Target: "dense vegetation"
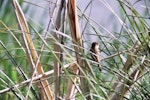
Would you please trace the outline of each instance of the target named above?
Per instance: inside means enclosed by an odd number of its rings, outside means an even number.
[[[107,0],[89,0],[84,9],[78,5],[79,0],[77,0],[77,14],[68,9],[73,8],[72,3],[75,0],[70,0],[70,3],[67,3],[62,0],[42,0],[37,3],[35,2],[24,0],[1,0],[0,3],[0,99],[5,100],[32,99],[30,100],[41,99],[51,99],[51,97],[57,99],[67,99],[72,100],[75,98],[78,100],[88,99],[101,100],[120,100],[124,99],[137,100],[150,100],[150,94],[149,63],[150,43],[149,45],[150,31],[149,23],[150,15],[149,9],[150,7],[150,0],[116,0],[116,5],[118,8],[118,13]],[[93,2],[97,2],[106,7],[111,13],[110,20],[104,24],[111,25],[111,29],[103,25],[91,16],[95,16],[92,11]],[[101,55],[100,53],[102,70],[101,73],[96,66],[97,62],[92,61],[89,52],[91,45],[94,40],[100,44]],[[81,39],[75,39],[77,35]],[[98,9],[102,9],[100,5]],[[79,24],[79,28],[75,26]],[[70,94],[72,90],[74,94]],[[103,15],[103,12],[98,14]],[[19,12],[23,10],[23,13]],[[21,16],[25,14],[25,17]],[[75,16],[78,16],[77,20]],[[84,86],[85,83],[88,86]],[[21,9],[18,8],[20,5]],[[73,17],[75,20],[72,21]]]

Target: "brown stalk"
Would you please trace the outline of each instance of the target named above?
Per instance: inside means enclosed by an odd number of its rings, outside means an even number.
[[[76,57],[76,59],[79,66],[83,71],[85,68],[84,60],[82,58],[82,53],[84,52],[83,48],[83,44],[80,31],[79,26],[77,14],[76,4],[76,0],[68,0],[67,10],[68,12],[68,18],[70,27],[72,40],[74,45],[76,46],[74,46]],[[87,84],[85,84],[85,79],[84,77],[80,77],[81,87],[81,89],[84,95],[87,91],[87,87],[86,89]],[[83,72],[82,74],[81,70],[79,74],[82,76],[83,76]],[[76,66],[77,68],[75,69],[78,69],[78,67]]]
[[[128,57],[122,70],[121,74],[124,75],[125,75],[128,70],[132,67],[132,55],[128,55]],[[117,78],[116,84],[115,82],[112,88],[114,89],[112,90],[115,90],[116,86],[120,83],[117,83],[121,81],[123,77],[119,75]],[[135,53],[134,52],[134,48],[135,49],[137,45],[137,41],[136,41],[132,49],[131,48],[131,52]],[[111,94],[111,93],[110,92],[110,94]]]
[[[116,91],[112,94],[111,95],[111,100],[120,100],[124,98],[129,98],[130,96],[130,92],[128,91],[132,90],[132,89],[135,85],[136,82],[140,76],[142,71],[144,71],[146,65],[148,61],[144,60],[141,66],[139,67],[141,68],[137,67],[129,76],[127,76],[126,80],[124,77],[118,76],[118,80],[117,78],[118,82],[117,80],[118,83],[114,83],[113,90]],[[123,70],[124,73],[121,74],[125,75],[129,69],[133,66],[132,62],[132,58],[131,55],[129,55],[124,67]],[[137,42],[136,42],[133,47],[133,49],[136,48]],[[136,52],[138,49],[137,47]]]
[[[28,61],[32,69],[35,69],[36,67],[35,63],[36,64],[37,63],[37,73],[35,74],[43,74],[44,72],[41,65],[40,61],[37,62],[38,57],[38,55],[33,44],[33,42],[31,38],[29,32],[30,34],[26,20],[20,6],[17,1],[18,0],[12,0],[12,1],[14,8],[16,16],[19,26],[19,27],[22,32],[22,37],[24,44],[27,56]],[[51,100],[53,99],[52,94],[50,89],[49,84],[47,80],[44,80],[42,81],[36,85],[40,88],[38,89],[41,89],[40,93],[44,96],[41,97],[44,98]]]
[[[67,92],[65,100],[75,100],[75,95],[77,91],[76,87],[75,87],[74,83],[76,83],[77,79],[77,77],[76,76],[72,76],[68,83]],[[80,74],[79,73],[79,72],[78,68],[76,64],[75,63],[72,67],[71,65],[72,69],[72,73],[76,75]]]
[[[140,76],[142,72],[145,68],[146,65],[147,67],[147,61],[146,62],[146,59],[140,67],[139,69],[138,67],[129,75],[128,79],[129,77],[129,80],[121,80],[116,87],[115,90],[116,93],[112,94],[111,100],[122,100],[124,98],[128,98],[129,100],[130,94],[130,90],[134,87],[136,82]]]
[[[60,79],[61,66],[58,60],[59,59],[62,63],[63,61],[63,57],[62,53],[63,51],[60,46],[56,43],[55,43],[54,47],[54,51],[58,53],[55,53],[55,54],[57,58],[54,58],[54,70],[55,84],[55,100],[59,100],[60,94],[60,81],[61,77]],[[63,12],[63,8],[65,8],[65,1],[63,0],[61,0],[61,3],[59,8],[57,17],[55,27],[56,31],[60,31],[59,30],[63,32],[64,34],[65,22],[64,24],[65,20],[64,22],[65,18],[65,14],[64,13],[66,12]],[[54,36],[55,40],[56,40],[63,45],[63,36],[61,37],[62,36],[56,33],[58,32],[55,32]],[[61,28],[61,25],[63,22],[63,26]],[[63,16],[63,19],[61,19],[61,16]]]

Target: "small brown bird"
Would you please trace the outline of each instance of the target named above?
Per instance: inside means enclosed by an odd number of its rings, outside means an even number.
[[[100,58],[99,44],[97,42],[93,42],[91,46],[90,53],[91,56],[93,60],[99,63],[98,66],[99,70],[101,71]]]

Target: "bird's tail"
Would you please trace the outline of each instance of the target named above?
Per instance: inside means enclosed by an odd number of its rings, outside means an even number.
[[[98,65],[99,71],[103,70],[102,69],[101,65],[99,63]]]

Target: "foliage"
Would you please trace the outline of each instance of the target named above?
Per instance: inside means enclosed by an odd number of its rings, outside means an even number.
[[[83,94],[80,89],[81,85],[79,79],[74,83],[76,86],[78,92],[76,94],[76,100],[85,99],[90,96],[95,100],[103,100],[108,99],[116,100],[112,98],[114,93],[117,96],[121,99],[139,100],[143,99],[146,100],[150,99],[149,76],[149,53],[150,49],[149,44],[149,38],[150,34],[149,30],[149,20],[150,14],[149,10],[150,2],[149,0],[139,0],[135,1],[123,0],[116,0],[119,12],[117,13],[110,3],[106,0],[88,0],[84,3],[87,3],[83,10],[81,6],[77,5],[78,16],[80,24],[80,28],[84,46],[84,52],[81,54],[86,63],[91,67],[94,73],[95,77],[86,69],[79,68],[83,73],[83,77],[88,84],[89,93]],[[70,65],[75,62],[76,58],[76,52],[74,49],[74,44],[71,42],[73,39],[69,28],[71,27],[68,23],[67,17],[63,23],[62,21],[59,30],[56,24],[57,19],[58,9],[60,6],[60,2],[53,0],[48,1],[46,0],[39,3],[35,3],[30,1],[22,0],[18,0],[27,20],[31,36],[38,55],[41,55],[40,61],[43,69],[45,73],[50,71],[54,69],[53,59],[56,59],[57,63],[59,63],[61,67],[60,80],[60,98],[64,99],[67,94],[67,87],[72,77],[80,77],[80,75],[73,73],[72,68],[64,68],[68,64]],[[0,15],[0,74],[0,99],[5,100],[12,100],[26,98],[26,94],[29,87],[28,83],[20,84],[28,79],[32,78],[33,71],[28,61],[27,55],[24,48],[24,44],[21,35],[22,33],[18,26],[13,6],[12,5],[11,0],[0,0],[0,7],[1,10]],[[92,6],[96,6],[95,2],[96,2],[102,5],[111,12],[110,18],[112,22],[108,21],[103,24],[92,18]],[[101,57],[101,64],[103,67],[102,72],[99,72],[98,68],[93,65],[90,58],[88,53],[89,53],[90,46],[92,41],[98,41],[100,45]],[[32,85],[33,86],[28,97],[33,100],[39,98],[39,90],[35,83],[39,81],[34,81]],[[46,78],[48,81],[54,95],[55,87],[54,89],[55,77],[53,74],[49,74]],[[55,46],[58,46],[62,49],[63,59],[59,59],[56,51],[54,51]],[[123,86],[121,93],[113,86],[117,83],[122,82]],[[55,35],[60,35],[58,36],[63,37],[62,42],[60,38],[56,39]],[[114,28],[110,29],[104,24],[110,25]],[[136,69],[140,73],[133,74]],[[64,33],[61,29],[65,25]],[[129,87],[127,90],[125,87],[127,84]],[[124,92],[128,92],[129,95],[125,95]],[[41,48],[44,43],[44,49],[42,50]],[[143,7],[143,11],[138,9]],[[10,90],[3,92],[6,89],[10,89]],[[128,69],[124,69],[127,65]],[[18,84],[20,86],[13,87]],[[27,79],[24,79],[24,74]],[[100,6],[97,7],[101,10]],[[33,7],[34,10],[30,9]],[[42,14],[40,17],[40,12]],[[77,0],[77,4],[79,1]],[[62,43],[61,45],[60,40]]]

